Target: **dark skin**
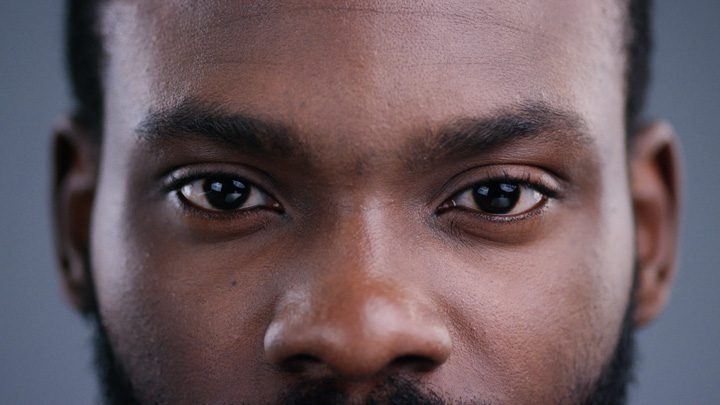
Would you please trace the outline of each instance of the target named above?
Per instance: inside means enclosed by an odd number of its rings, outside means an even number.
[[[658,316],[666,302],[676,266],[679,177],[678,148],[673,130],[661,121],[647,125],[625,147],[623,9],[614,1],[535,0],[519,5],[513,2],[305,2],[250,6],[234,2],[113,1],[102,12],[106,52],[104,140],[97,143],[82,124],[69,119],[58,125],[55,143],[57,240],[65,289],[79,311],[98,310],[114,351],[142,403],[254,403],[271,401],[295,384],[334,378],[353,401],[362,399],[389,376],[408,378],[446,398],[505,403],[575,403],[585,398],[615,349],[625,311],[634,299],[633,323],[640,327]],[[488,212],[478,188],[514,185],[517,201],[508,212]],[[241,181],[243,203],[234,208],[213,203],[211,184],[220,182],[226,188]]]

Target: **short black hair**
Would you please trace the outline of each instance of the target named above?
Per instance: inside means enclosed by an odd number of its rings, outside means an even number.
[[[101,4],[108,0],[66,0],[66,49],[67,65],[74,102],[74,118],[87,127],[99,138],[102,131],[103,109],[103,88],[102,83],[103,47],[98,25],[98,11]],[[641,123],[650,76],[650,61],[652,45],[651,12],[652,0],[620,0],[627,1],[626,46],[627,57],[626,62],[626,90],[625,115],[626,133],[629,137],[638,130]]]
[[[71,89],[74,100],[73,118],[90,129],[96,137],[101,137],[103,113],[103,88],[102,81],[103,47],[100,34],[98,9],[102,0],[66,0],[66,24],[65,29],[66,65],[70,81]]]

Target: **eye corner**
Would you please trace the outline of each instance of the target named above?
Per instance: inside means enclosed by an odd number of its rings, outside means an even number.
[[[439,216],[454,210],[478,216],[492,221],[511,222],[526,218],[531,214],[538,213],[547,205],[550,200],[558,198],[559,192],[539,181],[533,181],[528,174],[521,177],[512,177],[504,170],[500,176],[475,182],[456,192],[442,203],[436,210],[436,215]]]
[[[543,201],[533,208],[529,210],[516,214],[491,214],[475,209],[458,206],[451,208],[447,208],[436,213],[438,217],[447,215],[452,218],[452,222],[460,224],[464,222],[463,218],[472,221],[481,221],[492,224],[503,225],[519,224],[537,217],[544,215],[548,209],[551,201],[545,197]]]
[[[214,217],[245,214],[251,211],[270,211],[278,213],[285,213],[282,205],[278,200],[259,185],[243,176],[232,173],[208,171],[206,172],[187,172],[186,174],[175,172],[168,175],[164,188],[168,194],[174,197],[182,207],[209,218],[208,214]]]

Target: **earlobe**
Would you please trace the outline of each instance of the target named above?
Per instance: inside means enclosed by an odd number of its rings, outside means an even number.
[[[635,135],[630,148],[630,164],[632,196],[636,231],[637,281],[634,321],[637,326],[645,325],[654,319],[663,309],[669,297],[671,287],[677,267],[678,233],[680,209],[681,170],[679,145],[673,129],[669,124],[662,122],[653,122]]]
[[[93,309],[92,283],[90,279],[88,258],[90,229],[92,208],[97,178],[98,150],[98,142],[89,130],[71,119],[62,119],[55,127],[53,137],[53,170],[52,197],[56,252],[61,272],[61,277],[65,293],[73,306],[82,313],[87,313]]]

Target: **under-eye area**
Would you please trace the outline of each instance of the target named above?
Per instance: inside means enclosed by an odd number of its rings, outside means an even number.
[[[493,165],[475,168],[456,176],[445,188],[448,196],[438,207],[434,216],[438,225],[450,237],[449,242],[454,243],[459,240],[492,242],[508,246],[528,242],[544,236],[551,226],[560,226],[560,222],[567,219],[563,215],[569,213],[563,203],[568,199],[576,199],[578,190],[571,183],[556,176],[549,171],[536,166],[514,165]]]

